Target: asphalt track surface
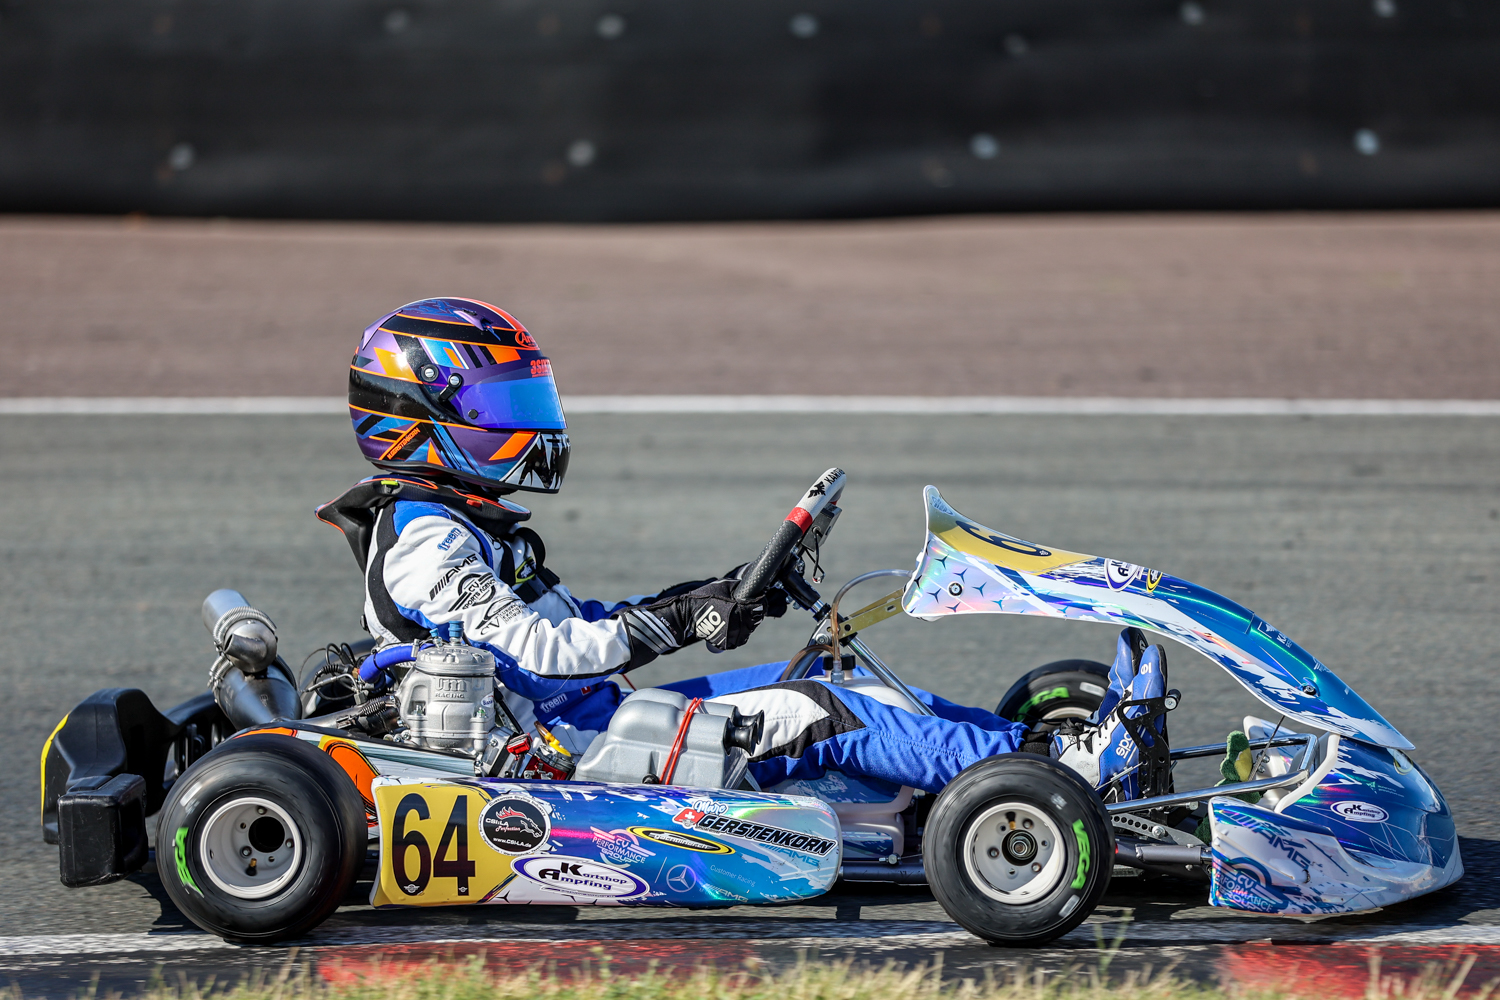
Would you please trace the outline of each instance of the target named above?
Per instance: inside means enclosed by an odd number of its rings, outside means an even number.
[[[698,226],[464,226],[0,217],[1,396],[341,395],[359,330],[406,301],[439,294],[476,296],[510,310],[534,331],[567,394],[760,394],[1494,399],[1500,382],[1500,212],[1284,215],[1024,216]]]
[[[1500,828],[1495,817],[1495,650],[1500,647],[1500,423],[1493,418],[585,415],[573,419],[574,459],[565,493],[533,502],[552,566],[583,596],[617,597],[724,569],[755,554],[793,499],[822,469],[838,463],[850,473],[845,516],[827,552],[830,582],[873,568],[909,566],[923,540],[919,489],[930,481],[969,516],[1022,537],[1160,567],[1245,603],[1322,658],[1410,738],[1457,815],[1469,875],[1452,890],[1372,914],[1317,920],[1256,918],[1207,909],[1199,887],[1121,878],[1095,916],[1107,941],[1123,936],[1114,970],[1176,962],[1190,975],[1250,974],[1292,959],[1362,981],[1368,943],[1386,945],[1388,970],[1453,958],[1458,944],[1481,957],[1470,984],[1500,973]],[[965,935],[922,890],[847,890],[799,906],[693,913],[535,907],[376,913],[354,900],[293,955],[286,949],[233,949],[189,930],[149,870],[108,887],[66,890],[36,825],[37,753],[49,729],[76,702],[97,687],[134,684],[165,705],[202,691],[211,651],[197,608],[209,589],[233,585],[277,620],[288,655],[358,634],[359,577],[345,542],[310,511],[363,473],[345,420],[320,416],[10,416],[1,417],[0,586],[0,750],[14,765],[0,773],[0,972],[34,995],[68,995],[97,971],[105,988],[133,989],[153,975],[226,976],[303,960],[330,977],[379,957],[386,962],[482,951],[492,964],[587,960],[601,946],[624,961],[791,961],[799,951],[924,962],[941,949],[947,975],[1096,963],[1092,925],[1041,952],[998,952]],[[1019,672],[1056,657],[1108,657],[1113,636],[1106,626],[977,616],[931,624],[895,619],[866,636],[909,681],[969,703],[992,703]],[[1171,679],[1187,696],[1172,725],[1177,742],[1218,740],[1258,705],[1206,659],[1175,649]],[[785,656],[805,641],[806,623],[789,618],[763,627],[749,647],[716,658],[698,650],[659,661],[634,676],[643,685]]]

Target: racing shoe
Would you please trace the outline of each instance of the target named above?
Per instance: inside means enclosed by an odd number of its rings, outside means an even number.
[[[1122,630],[1117,640],[1117,650],[1109,675],[1109,686],[1099,707],[1091,717],[1091,721],[1096,723],[1108,716],[1126,695],[1137,673],[1147,646],[1145,635],[1139,628],[1130,627]]]
[[[1081,775],[1093,787],[1116,801],[1141,797],[1143,782],[1153,795],[1161,789],[1151,787],[1165,782],[1168,771],[1165,714],[1167,673],[1165,651],[1161,645],[1153,645],[1141,655],[1138,669],[1123,697],[1115,699],[1115,706],[1098,722],[1065,722],[1053,739],[1052,756]],[[1143,765],[1137,737],[1149,748]],[[1126,635],[1121,635],[1121,649],[1126,647]],[[1135,704],[1146,700],[1155,704]]]

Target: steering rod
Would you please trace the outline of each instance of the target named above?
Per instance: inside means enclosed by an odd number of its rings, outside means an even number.
[[[826,621],[830,641],[821,648],[828,650],[835,658],[840,657],[839,646],[846,645],[885,684],[902,695],[918,713],[931,716],[935,714],[930,707],[918,699],[897,675],[875,655],[857,635],[845,641],[839,637],[838,606],[845,595],[855,587],[870,580],[885,577],[909,578],[910,573],[900,570],[878,570],[859,575],[842,586],[830,604],[819,601],[808,610],[820,621]],[[786,676],[787,680],[804,678],[816,658],[809,657]],[[806,651],[818,649],[818,645],[810,645]]]

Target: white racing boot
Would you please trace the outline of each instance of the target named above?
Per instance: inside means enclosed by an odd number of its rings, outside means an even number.
[[[1118,786],[1114,798],[1127,800],[1140,797],[1142,784],[1140,749],[1130,730],[1135,728],[1150,747],[1166,750],[1165,719],[1155,720],[1148,717],[1153,707],[1133,703],[1156,699],[1158,704],[1175,700],[1166,697],[1166,659],[1163,647],[1155,644],[1144,651],[1123,697],[1107,698],[1104,704],[1110,706],[1100,721],[1066,724],[1053,737],[1051,756],[1077,772],[1093,787],[1103,793],[1113,784]],[[1132,629],[1122,633],[1120,645],[1124,653],[1129,632],[1140,633]],[[1115,685],[1116,669],[1111,669],[1111,695]],[[1136,725],[1127,727],[1126,716]],[[1122,665],[1117,656],[1116,668]],[[1160,751],[1149,756],[1160,757]]]

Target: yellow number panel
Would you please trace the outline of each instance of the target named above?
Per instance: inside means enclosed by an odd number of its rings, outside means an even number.
[[[475,787],[442,782],[408,782],[377,778],[373,789],[382,844],[379,870],[371,901],[374,906],[413,906],[475,903],[484,901],[511,880],[513,855],[501,852],[501,847],[543,846],[547,833],[545,821],[536,829],[539,809],[511,808]],[[496,818],[499,812],[518,814]],[[488,808],[499,802],[502,809]]]

